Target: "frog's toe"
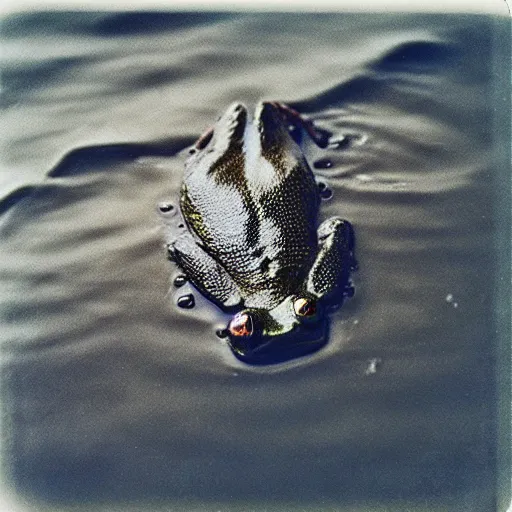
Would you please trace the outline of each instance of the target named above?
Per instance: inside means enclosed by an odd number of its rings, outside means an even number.
[[[329,237],[335,238],[342,242],[349,248],[352,250],[354,246],[354,239],[353,228],[349,222],[339,217],[332,217],[325,220],[318,228],[317,233],[319,241],[325,240]]]

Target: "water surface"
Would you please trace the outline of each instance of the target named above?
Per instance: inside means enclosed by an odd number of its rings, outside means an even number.
[[[47,13],[16,14],[2,20],[2,144],[1,293],[4,420],[3,465],[9,488],[30,510],[323,511],[495,511],[503,456],[497,451],[498,399],[500,367],[508,352],[500,343],[509,309],[503,283],[508,283],[506,248],[509,239],[507,145],[502,88],[507,67],[505,21],[483,16],[145,13]],[[322,207],[322,218],[339,214],[355,226],[359,269],[355,276],[356,295],[331,317],[330,342],[317,354],[281,365],[254,368],[237,361],[215,332],[225,317],[196,293],[196,308],[185,312],[174,305],[180,291],[171,288],[174,267],[165,259],[157,203],[178,196],[185,150],[233,100],[253,106],[259,99],[284,100],[340,141],[339,147],[321,152],[307,147],[311,161],[330,162],[318,171],[334,194]]]

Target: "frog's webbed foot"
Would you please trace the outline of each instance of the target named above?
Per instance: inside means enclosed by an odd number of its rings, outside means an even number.
[[[317,232],[318,236],[319,251],[306,282],[306,290],[321,298],[333,298],[338,295],[342,296],[349,283],[350,273],[356,266],[354,255],[354,236],[352,227],[349,222],[338,217],[333,217],[324,221],[319,227]]]
[[[184,272],[197,289],[220,307],[224,309],[228,309],[241,304],[241,298],[235,285],[229,276],[221,266],[199,246],[190,233],[184,233],[167,245],[169,259],[177,264]]]

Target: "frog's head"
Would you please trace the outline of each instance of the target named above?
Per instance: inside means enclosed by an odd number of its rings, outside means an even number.
[[[243,361],[253,364],[265,364],[285,361],[315,351],[327,341],[327,322],[320,305],[315,297],[310,294],[306,293],[298,296],[290,296],[273,309],[247,308],[234,315],[227,327],[229,343],[235,355]]]

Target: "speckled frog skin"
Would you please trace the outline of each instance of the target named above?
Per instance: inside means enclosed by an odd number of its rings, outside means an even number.
[[[318,216],[321,197],[315,177],[300,148],[289,133],[290,116],[304,123],[294,112],[277,103],[263,102],[258,105],[252,120],[244,104],[233,104],[209,131],[198,140],[186,162],[180,201],[181,212],[187,228],[181,235],[167,241],[169,257],[183,270],[194,286],[223,310],[235,313],[225,331],[232,349],[239,358],[249,358],[277,346],[284,339],[282,346],[303,345],[325,336],[325,316],[321,303],[337,297],[339,303],[354,265],[352,228],[348,222],[338,217],[329,218],[318,227]],[[315,340],[308,340],[308,331]]]

